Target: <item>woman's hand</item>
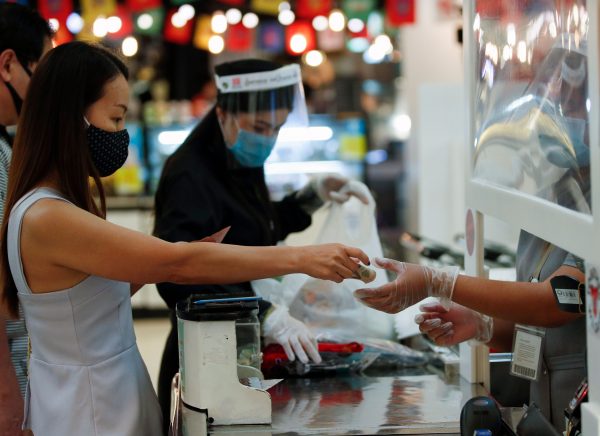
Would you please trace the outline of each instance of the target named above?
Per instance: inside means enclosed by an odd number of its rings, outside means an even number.
[[[371,308],[392,314],[397,313],[409,307],[430,296],[439,298],[444,306],[449,306],[455,282],[458,275],[458,267],[433,268],[387,259],[376,258],[374,262],[376,266],[383,268],[398,275],[395,280],[377,288],[371,288],[359,289],[354,292],[355,297],[362,303]]]
[[[440,303],[428,303],[420,306],[421,313],[415,316],[415,321],[419,326],[420,331],[428,336],[438,345],[450,346],[472,339],[476,340],[482,343],[486,343],[491,340],[493,333],[493,318],[488,317],[458,304],[453,303],[448,311]]]
[[[339,283],[348,278],[352,278],[359,266],[356,260],[358,260],[364,264],[369,265],[370,261],[367,255],[361,249],[346,246],[339,244],[324,244],[319,245],[300,247],[301,252],[299,262],[300,267],[302,272],[316,278],[333,281]]]

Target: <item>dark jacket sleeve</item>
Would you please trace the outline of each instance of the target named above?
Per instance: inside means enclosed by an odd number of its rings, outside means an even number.
[[[299,232],[309,227],[312,221],[311,216],[303,209],[302,205],[304,200],[300,199],[294,191],[279,202],[273,202],[274,209],[279,221],[280,229],[280,239],[282,240],[286,238],[290,233]]]
[[[154,235],[169,242],[194,241],[209,236],[219,230],[219,210],[215,201],[210,192],[210,184],[200,180],[195,180],[187,173],[163,177],[156,196],[157,204]],[[249,283],[244,283],[237,285],[182,285],[171,283],[158,283],[157,287],[160,295],[170,308],[174,309],[177,301],[183,300],[192,294],[209,291],[233,293],[245,295],[253,295]],[[202,268],[202,264],[197,267]]]

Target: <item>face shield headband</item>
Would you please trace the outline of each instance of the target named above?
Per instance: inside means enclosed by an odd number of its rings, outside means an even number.
[[[279,109],[285,109],[287,114],[283,127],[308,127],[308,118],[302,83],[300,67],[296,63],[270,71],[222,76],[215,75],[217,88],[219,92],[218,100],[223,110],[235,114],[242,112],[254,116],[260,112],[264,114],[270,112],[274,114]],[[274,119],[268,122],[274,125],[279,124]]]

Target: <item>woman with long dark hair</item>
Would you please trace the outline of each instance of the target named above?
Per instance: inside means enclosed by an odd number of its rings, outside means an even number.
[[[3,303],[10,314],[15,315],[21,302],[31,340],[29,392],[26,401],[26,426],[38,435],[157,435],[162,433],[160,411],[147,371],[137,348],[133,330],[130,297],[143,283],[167,282],[184,283],[227,283],[300,272],[324,279],[339,281],[351,277],[358,266],[355,259],[368,263],[366,255],[360,250],[335,244],[309,247],[246,247],[198,242],[171,243],[109,223],[105,219],[105,202],[100,178],[116,171],[126,159],[129,140],[124,123],[128,100],[127,68],[120,59],[101,47],[75,41],[55,48],[41,61],[31,81],[15,143],[2,231],[1,273]],[[90,176],[99,190],[100,206],[93,199]]]

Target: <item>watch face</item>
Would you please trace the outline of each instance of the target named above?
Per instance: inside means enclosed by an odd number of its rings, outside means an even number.
[[[584,297],[583,292],[586,288],[579,281],[569,276],[555,276],[550,281],[556,301],[560,309],[563,311],[574,313],[584,313]]]

